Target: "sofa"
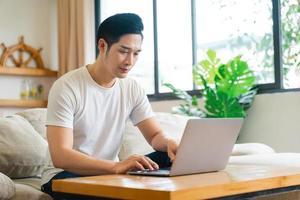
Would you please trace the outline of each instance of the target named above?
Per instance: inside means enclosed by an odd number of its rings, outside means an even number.
[[[49,153],[46,137],[45,119],[46,117],[46,109],[40,108],[35,108],[22,111],[12,115],[0,118],[0,199],[21,200],[25,199],[32,200],[51,200],[50,196],[40,191],[42,171],[45,166],[52,164]],[[235,144],[229,162],[233,164],[245,164],[258,163],[263,165],[266,162],[280,165],[285,164],[285,165],[300,166],[300,154],[290,153],[275,153],[273,149],[266,145],[258,143],[246,143],[242,144]],[[147,143],[136,127],[127,122],[122,144],[119,155],[119,159],[122,160],[134,153],[145,154],[152,152],[154,150]],[[166,113],[157,113],[156,117],[159,122],[166,133],[180,140],[181,135],[185,126],[188,117]],[[298,193],[293,195],[299,195]]]
[[[0,199],[25,200],[23,199],[34,200],[51,200],[52,198],[48,195],[40,191],[41,174],[45,165],[50,164],[50,158],[46,138],[45,117],[46,119],[46,109],[30,109],[9,116],[1,117],[0,120]]]

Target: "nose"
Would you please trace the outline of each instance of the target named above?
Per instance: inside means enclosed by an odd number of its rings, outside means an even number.
[[[130,54],[128,54],[125,61],[127,66],[128,64],[129,66],[133,65],[135,61],[134,60],[134,56],[131,52]]]

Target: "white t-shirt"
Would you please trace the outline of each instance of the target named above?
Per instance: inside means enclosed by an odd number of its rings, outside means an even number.
[[[86,67],[82,67],[66,74],[56,81],[53,85],[49,93],[46,125],[51,125],[64,127],[73,129],[73,149],[81,152],[85,154],[99,159],[118,160],[118,155],[122,140],[125,124],[128,119],[135,125],[146,119],[154,116],[151,106],[143,89],[132,78],[117,79],[114,85],[110,88],[106,88],[102,87],[93,80]],[[47,179],[43,178],[43,183],[47,182],[56,174],[62,170],[52,169],[54,170],[47,169]]]

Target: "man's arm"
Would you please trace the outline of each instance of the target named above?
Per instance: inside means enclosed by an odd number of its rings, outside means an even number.
[[[157,168],[157,165],[152,161],[146,157],[142,156],[134,155],[125,160],[120,162],[116,162],[107,160],[103,160],[97,159],[80,152],[73,149],[73,129],[56,126],[47,126],[47,137],[51,156],[54,166],[77,174],[84,175],[97,175],[102,174],[125,173],[131,169],[141,169],[148,168],[150,169]]]
[[[147,141],[155,150],[160,151],[167,152],[169,157],[171,161],[173,161],[175,157],[178,145],[178,143],[172,138],[164,134],[157,121],[153,118],[149,118],[137,124],[137,126],[139,129],[143,134]]]

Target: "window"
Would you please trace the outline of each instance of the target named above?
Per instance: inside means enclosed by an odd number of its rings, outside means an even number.
[[[145,25],[143,50],[137,63],[130,75],[138,80],[146,90],[150,97],[163,97],[168,95],[169,90],[161,84],[168,82],[181,89],[187,90],[192,93],[197,91],[192,80],[192,66],[204,58],[204,53],[210,48],[216,51],[221,60],[226,63],[232,56],[242,55],[242,59],[246,60],[255,73],[259,87],[261,92],[275,91],[300,87],[300,3],[296,0],[273,0],[193,0],[189,1],[183,0],[174,1],[170,0],[138,0],[116,0],[112,1],[106,0],[96,0],[96,21],[121,12],[134,12],[141,16]]]
[[[163,83],[171,83],[175,86],[185,90],[193,90],[192,73],[192,45],[191,12],[190,1],[182,0],[175,3],[171,0],[164,0],[162,1],[157,1],[157,41],[158,53],[159,91],[157,92],[169,92],[167,88],[162,86]]]
[[[252,0],[198,0],[196,2],[197,52],[198,62],[204,57],[203,53],[209,48],[215,50],[220,58],[224,62],[237,55],[242,55],[242,59],[246,60],[256,75],[258,84],[270,83],[274,82],[274,63],[273,38],[272,29],[273,25],[272,20],[272,1]]]
[[[296,0],[281,0],[281,19],[282,41],[282,64],[284,76],[283,82],[284,88],[300,88],[300,25],[299,27],[300,21],[300,2]]]
[[[152,2],[148,0],[138,0],[140,1],[132,0],[114,0],[113,2],[108,0],[101,0],[101,9],[100,11],[101,15],[101,19],[105,19],[110,16],[117,13],[126,12],[132,12],[137,14],[143,19],[144,27],[144,39],[142,48],[142,52],[140,53],[139,58],[136,64],[130,73],[130,76],[134,77],[142,86],[146,90],[147,94],[153,94],[155,90],[154,89],[154,53],[153,48],[154,50],[153,36],[154,38],[153,31],[153,21]]]

